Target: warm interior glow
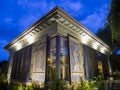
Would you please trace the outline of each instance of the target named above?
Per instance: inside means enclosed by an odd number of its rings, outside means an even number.
[[[87,44],[90,39],[90,36],[86,35],[82,36],[81,39],[82,43]]]
[[[51,59],[49,58],[48,57],[48,62],[51,63]]]

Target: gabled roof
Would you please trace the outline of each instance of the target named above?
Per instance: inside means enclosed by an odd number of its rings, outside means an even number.
[[[34,31],[32,30],[40,24],[40,23],[44,22],[45,19],[47,19],[52,15],[57,12],[57,10],[61,9],[57,6],[45,15],[42,17],[29,28],[27,29],[21,34],[13,40],[7,45],[6,44],[5,49],[7,49],[12,45],[22,38],[22,37],[26,35],[32,31]]]
[[[48,25],[48,23],[51,23],[52,21],[56,21],[61,23],[65,25],[72,30],[78,33],[78,35],[79,33],[81,37],[85,37],[83,38],[84,40],[82,41],[84,44],[88,44],[89,41],[93,40],[91,41],[93,41],[92,43],[99,45],[99,46],[107,49],[107,51],[111,52],[111,51],[110,47],[95,35],[86,28],[72,17],[60,8],[60,7],[57,6],[49,12],[44,16],[41,18],[28,29],[24,31],[21,35],[16,38],[11,42],[7,45],[6,44],[5,49],[7,49],[13,45],[21,39],[28,34],[29,34],[34,31],[36,32],[38,30],[34,30],[37,29],[35,28],[42,24],[43,25],[44,23]],[[84,42],[86,38],[87,41],[88,39],[90,40],[86,42]],[[95,49],[97,48],[92,47]]]

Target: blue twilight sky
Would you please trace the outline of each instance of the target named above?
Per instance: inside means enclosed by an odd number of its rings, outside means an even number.
[[[94,33],[95,33],[99,30],[98,29],[102,27],[106,21],[106,17],[109,11],[109,8],[111,0],[0,0],[0,60],[8,60],[8,52],[2,48],[17,36],[23,32],[23,31],[29,27],[41,17],[56,6],[56,5],[59,6],[73,17],[85,26],[91,31]]]

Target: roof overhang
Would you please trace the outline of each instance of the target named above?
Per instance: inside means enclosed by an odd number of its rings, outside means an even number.
[[[50,25],[54,22],[58,22],[63,24],[67,27],[73,31],[77,33],[81,36],[81,41],[82,43],[87,45],[91,45],[91,47],[101,52],[101,53],[105,53],[107,52],[112,53],[112,51],[110,47],[100,39],[94,34],[91,32],[81,24],[72,17],[69,15],[64,11],[58,7],[56,7],[40,19],[35,23],[28,29],[24,31],[21,35],[16,38],[11,42],[9,44],[5,46],[5,49],[9,50],[10,47],[15,46],[20,48],[18,49],[22,48],[20,46],[21,43],[20,42],[24,41],[24,39],[30,40],[28,44],[29,44],[33,43],[34,37],[36,33],[38,33],[46,27]]]

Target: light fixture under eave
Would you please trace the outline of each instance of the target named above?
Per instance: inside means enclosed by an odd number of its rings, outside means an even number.
[[[94,42],[92,46],[93,46],[94,49],[97,49],[99,44],[98,42]]]
[[[22,43],[18,42],[14,44],[14,45],[16,49],[16,50],[20,50],[22,47]]]
[[[86,35],[82,35],[81,38],[82,43],[87,44],[89,43],[87,42],[91,39],[90,36]]]
[[[106,48],[105,47],[101,47],[100,49],[101,53],[105,53],[106,52]]]
[[[25,37],[26,41],[27,39],[28,44],[32,44],[33,43],[35,39],[34,36],[28,35],[26,36]]]

